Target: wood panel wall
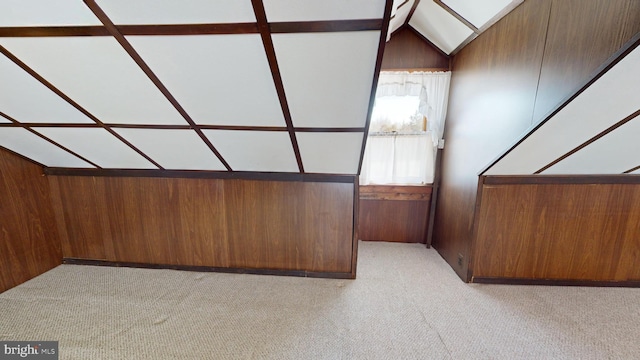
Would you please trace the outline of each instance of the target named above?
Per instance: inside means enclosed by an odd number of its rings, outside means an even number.
[[[370,186],[360,186],[359,219],[358,233],[361,240],[418,243],[425,243],[428,224],[432,186]]]
[[[442,180],[435,215],[433,244],[463,280],[469,280],[468,266],[477,198],[478,176],[481,170],[517,139],[529,127],[553,107],[557,106],[581,84],[610,56],[640,29],[640,7],[635,0],[602,1],[598,0],[527,0],[460,51],[453,59],[449,107],[445,132],[445,147],[442,158]]]
[[[0,293],[47,271],[60,264],[62,260],[60,241],[56,227],[55,217],[52,210],[47,179],[43,176],[41,167],[0,148]]]
[[[254,180],[115,177],[49,176],[58,225],[61,230],[63,256],[67,258],[100,260],[112,262],[137,263],[220,268],[292,271],[310,275],[350,277],[355,276],[355,266],[352,262],[354,239],[354,183],[266,181]]]
[[[640,281],[640,178],[633,184],[594,183],[590,184],[568,183],[566,177],[546,177],[544,184],[536,183],[536,177],[514,177],[511,184],[502,179],[500,184],[492,184],[492,177],[487,177],[482,189],[482,203],[479,211],[478,232],[474,247],[473,266],[473,278],[480,278],[610,281],[618,282]]]
[[[420,70],[447,71],[449,68],[449,57],[440,50],[428,42],[418,33],[410,27],[406,26],[394,32],[390,39],[385,46],[381,68],[382,71],[401,70]]]

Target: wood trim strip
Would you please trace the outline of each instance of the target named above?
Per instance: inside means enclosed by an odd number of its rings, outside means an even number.
[[[420,2],[420,0],[415,0],[407,16],[403,25],[398,28],[402,28],[404,26],[409,26],[409,23],[418,6]]]
[[[580,145],[551,162],[545,166],[533,173],[535,174],[539,174],[546,170],[570,156],[581,150],[594,142],[610,133],[628,122],[632,120],[640,115],[640,108],[638,110],[606,129],[601,132],[595,136],[584,142]]]
[[[321,32],[334,32],[357,31],[367,31],[380,30],[382,27],[383,19],[362,19],[360,20],[342,20],[320,21],[298,22],[278,22],[267,24],[271,33],[298,33]],[[260,19],[257,25],[260,26]]]
[[[182,116],[193,128],[194,131],[199,135],[202,140],[216,156],[229,172],[233,170],[218,151],[204,134],[198,127],[193,120],[182,107],[164,85],[142,58],[120,32],[114,24],[97,4],[94,0],[83,0],[85,3],[135,62],[156,86],[166,98]]]
[[[66,147],[43,135],[28,127],[22,127],[26,130],[57,147],[73,155],[82,160],[99,169],[101,169],[101,167],[95,163],[91,161],[71,150]],[[14,124],[20,124],[19,121],[0,111],[0,116],[10,121]]]
[[[359,181],[359,176],[354,176],[353,179],[354,190],[353,199],[353,219],[352,223],[353,228],[352,247],[351,272],[351,278],[354,279],[356,278],[357,270],[357,259],[358,255],[359,235],[359,188],[360,190]]]
[[[351,273],[329,272],[316,272],[301,270],[265,269],[237,268],[214,267],[206,266],[184,265],[159,264],[126,262],[119,262],[103,260],[84,259],[74,258],[63,258],[63,264],[78,265],[121,267],[156,269],[168,269],[185,271],[206,272],[213,272],[243,274],[270,275],[321,278],[346,279],[352,279]]]
[[[483,26],[479,28],[480,34],[482,33],[499,21],[524,2],[524,0],[512,0],[512,2],[504,8],[493,17],[486,22]]]
[[[480,171],[480,175],[482,175],[513,150],[570,103],[623,59],[640,45],[640,32],[639,32],[611,56],[574,92],[561,101],[560,104],[553,109],[538,122],[531,127],[516,141]]]
[[[432,186],[431,204],[430,205],[429,216],[427,228],[427,233],[425,241],[427,248],[431,248],[432,244],[433,236],[433,230],[435,222],[435,215],[437,202],[439,193],[439,189],[441,181],[442,155],[443,149],[437,149],[436,156],[435,165],[434,182]]]
[[[380,36],[377,55],[372,82],[368,109],[364,132],[357,174],[359,175],[361,171],[371,120],[371,118],[375,101],[375,96],[383,57],[387,34],[389,27],[391,11],[393,6],[393,0],[386,0],[386,1],[383,19],[383,26],[380,32]]]
[[[346,128],[323,128],[301,127],[296,127],[295,130],[297,132],[330,132],[334,133],[357,132],[363,132],[366,130],[364,127]]]
[[[182,178],[205,179],[231,179],[254,180],[277,181],[320,182],[345,183],[353,183],[353,179],[355,175],[299,173],[277,173],[261,172],[233,171],[183,170],[136,169],[88,169],[45,167],[44,174],[51,176],[78,176],[101,177],[138,177],[161,178]]]
[[[410,0],[406,0],[404,1],[396,7],[396,10],[399,9],[408,3],[409,3]]]
[[[640,165],[637,166],[632,168],[624,172],[624,174],[628,174],[640,169]]]
[[[266,13],[262,0],[252,0],[253,9],[257,20],[260,33],[267,58],[271,71],[274,83],[290,138],[300,173],[305,173],[304,168],[299,148],[285,91],[277,60],[276,54],[271,35],[271,31],[267,20]]]
[[[469,21],[453,9],[446,4],[441,1],[443,0],[433,0],[434,2],[461,22],[473,31],[476,35],[480,34],[480,30],[474,25]]]
[[[473,283],[494,284],[525,285],[536,285],[559,286],[576,286],[599,287],[631,287],[635,288],[640,287],[640,281],[635,280],[619,281],[601,281],[579,280],[549,279],[510,278],[480,277],[474,277],[471,282]]]
[[[140,155],[150,162],[159,169],[164,169],[163,167],[135,146],[106,125],[100,120],[77,103],[52,84],[45,79],[23,62],[1,45],[0,46],[0,52],[46,87],[93,121],[100,127],[107,131]]]
[[[495,175],[484,176],[484,185],[516,185],[539,184],[640,184],[640,175],[630,174],[612,174],[610,175],[511,175],[507,176]]]

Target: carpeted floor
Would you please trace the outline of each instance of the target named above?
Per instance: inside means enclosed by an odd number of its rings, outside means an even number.
[[[0,295],[0,340],[59,340],[61,359],[640,359],[640,289],[471,285],[461,282],[434,250],[425,249],[423,245],[361,242],[359,250],[358,279],[354,281],[303,278],[63,265]]]

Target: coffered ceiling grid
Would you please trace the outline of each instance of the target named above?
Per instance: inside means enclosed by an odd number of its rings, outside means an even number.
[[[13,122],[0,117],[0,132],[32,134],[18,137],[16,142],[48,144],[37,147],[0,145],[35,160],[39,155],[23,149],[61,146],[57,150],[76,160],[65,163],[45,157],[41,162],[44,166],[128,169],[232,170],[267,172],[306,172],[297,142],[298,133],[323,138],[324,143],[309,153],[311,172],[332,172],[312,164],[334,161],[334,143],[345,149],[344,137],[356,136],[354,156],[358,158],[368,119],[367,111],[377,74],[376,59],[389,15],[382,12],[391,0],[328,1],[319,6],[316,1],[246,0],[170,2],[107,0],[66,1],[64,6],[46,13],[33,8],[47,6],[46,0],[6,1],[0,7],[0,21],[0,70],[8,81],[0,85],[0,109],[20,119]],[[367,34],[363,43],[339,44],[334,47],[341,53],[331,57],[327,75],[343,67],[354,70],[358,75],[340,78],[340,87],[350,91],[356,88],[357,105],[365,111],[336,113],[335,106],[313,108],[314,116],[325,120],[305,124],[303,119],[298,132],[288,106],[298,90],[288,88],[281,74],[297,66],[312,72],[319,66],[326,65],[327,58],[307,59],[308,64],[291,64],[290,57],[302,62],[307,48],[278,50],[277,36],[314,43],[336,31],[346,38],[359,39],[359,34]],[[326,86],[306,91],[320,103],[328,104]],[[350,168],[337,166],[337,174],[357,174],[358,166],[351,161]],[[226,155],[238,168],[232,168],[214,144],[218,142]],[[361,63],[350,62],[355,56]]]

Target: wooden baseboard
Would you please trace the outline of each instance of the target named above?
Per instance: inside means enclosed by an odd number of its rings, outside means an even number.
[[[118,262],[102,260],[71,258],[63,258],[63,264],[99,266],[118,267],[143,268],[152,269],[168,269],[185,271],[204,272],[218,272],[223,273],[246,274],[266,275],[287,276],[340,279],[355,279],[355,273],[323,272],[316,272],[301,270],[260,269],[215,267],[184,265],[158,264],[126,262]]]
[[[636,280],[618,281],[586,280],[558,279],[539,279],[517,278],[505,278],[483,277],[473,277],[471,281],[472,283],[493,284],[516,285],[533,285],[556,286],[572,286],[595,287],[629,287],[636,288],[640,287],[640,281]]]

